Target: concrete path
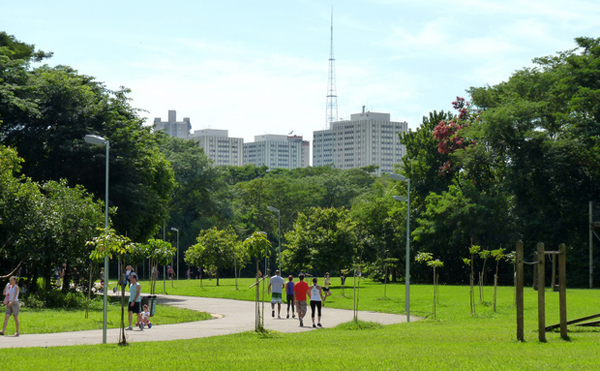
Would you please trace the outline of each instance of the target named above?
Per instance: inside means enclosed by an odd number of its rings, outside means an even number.
[[[154,326],[150,329],[125,331],[129,342],[154,341],[162,341],[197,338],[231,334],[253,330],[255,326],[255,302],[225,299],[179,296],[158,296],[159,303],[210,313],[214,316],[212,320],[166,325]],[[58,333],[44,334],[27,334],[27,330],[23,329],[23,333],[19,337],[9,336],[0,336],[0,348],[21,347],[42,347],[96,344],[102,344],[102,330],[94,330]],[[318,330],[312,328],[312,323],[310,317],[310,306],[304,321],[304,327],[300,327],[297,319],[285,319],[285,305],[282,306],[282,318],[271,318],[271,312],[270,303],[265,303],[265,328],[288,333]],[[331,327],[353,320],[353,311],[324,307],[322,313],[322,326]],[[358,316],[360,320],[380,323],[385,325],[406,322],[406,316],[373,312],[360,311]],[[119,329],[107,329],[107,343],[118,343]],[[418,319],[411,316],[411,320]]]

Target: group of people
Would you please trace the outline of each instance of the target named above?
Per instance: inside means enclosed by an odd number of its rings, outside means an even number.
[[[312,328],[321,327],[321,311],[327,297],[331,295],[330,288],[330,277],[329,273],[325,273],[323,286],[319,286],[317,277],[312,278],[313,283],[311,287],[304,281],[305,275],[301,272],[298,277],[299,281],[294,284],[294,277],[290,275],[286,284],[277,269],[274,276],[270,278],[270,282],[268,287],[268,291],[271,296],[272,317],[275,317],[275,306],[277,303],[277,317],[281,319],[281,305],[283,302],[283,289],[285,288],[287,303],[287,318],[289,318],[291,309],[292,318],[296,318],[294,312],[298,313],[298,317],[300,326],[304,326],[304,318],[307,312],[307,297],[310,297]],[[317,323],[315,323],[315,313],[317,316]]]
[[[17,278],[16,276],[12,276],[9,281],[5,287],[3,292],[4,298],[3,302],[6,306],[5,318],[2,331],[1,330],[0,335],[4,335],[7,327],[8,321],[11,315],[14,317],[16,328],[16,332],[13,336],[19,336],[19,322],[18,318],[20,306],[19,299],[19,288]]]
[[[141,286],[138,280],[138,276],[133,270],[131,265],[126,266],[125,281],[129,286],[130,292],[128,306],[128,321],[129,325],[125,330],[133,330],[132,324],[133,314],[136,314],[137,320],[136,325],[141,330],[143,330],[145,326],[152,329],[152,324],[149,319],[150,315],[148,306],[146,305],[141,306]]]

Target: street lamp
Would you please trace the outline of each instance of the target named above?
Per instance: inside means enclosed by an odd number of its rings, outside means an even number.
[[[407,314],[407,322],[410,322],[410,179],[406,177],[399,174],[391,173],[390,178],[395,180],[406,181],[407,183],[407,198],[400,196],[393,196],[394,200],[407,203],[407,216],[406,239],[406,276],[405,280],[406,282],[406,291],[405,310]]]
[[[97,135],[85,135],[84,139],[86,143],[106,147],[106,163],[105,186],[105,231],[108,232],[109,225],[108,218],[109,187],[109,154],[110,144],[109,140]],[[109,269],[108,260],[108,255],[106,255],[104,261],[104,278],[103,301],[103,343],[107,344],[107,302],[108,280],[108,273]]]
[[[172,226],[171,231],[176,231],[177,233],[177,268],[176,272],[177,276],[177,281],[179,278],[179,231],[177,228],[173,227]]]
[[[281,238],[280,240],[281,235],[280,216],[280,210],[274,207],[268,205],[267,209],[272,212],[276,212],[278,216],[278,262],[279,260],[278,268],[281,275]]]

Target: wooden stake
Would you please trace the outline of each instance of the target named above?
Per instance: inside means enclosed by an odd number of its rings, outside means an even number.
[[[560,318],[561,338],[565,340],[569,339],[568,338],[567,329],[567,317],[566,294],[566,246],[563,242],[559,246],[559,256],[558,260],[559,278],[559,296],[560,314]]]
[[[538,280],[537,284],[538,292],[538,320],[539,342],[546,342],[545,323],[545,249],[543,243],[537,243],[537,265]]]
[[[518,241],[516,245],[516,253],[515,257],[516,271],[516,297],[517,319],[517,341],[524,341],[524,303],[523,288],[524,284],[523,269],[523,241]]]

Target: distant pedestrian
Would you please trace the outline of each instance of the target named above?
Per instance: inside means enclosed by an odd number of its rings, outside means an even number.
[[[296,283],[294,287],[294,296],[295,300],[296,308],[298,315],[300,326],[303,327],[303,319],[306,314],[307,310],[307,305],[306,301],[309,288],[308,284],[304,280],[305,276],[302,272],[299,276],[299,282]]]
[[[311,297],[311,302],[310,300],[311,307],[311,311],[312,327],[314,328],[318,327],[322,327],[321,323],[321,304],[324,298],[321,286],[318,285],[318,280],[315,276],[313,279],[313,284],[310,289]],[[318,312],[318,323],[319,324],[315,325],[315,310],[319,311]]]
[[[8,321],[11,315],[14,317],[16,328],[16,332],[13,336],[19,336],[19,322],[18,318],[20,306],[19,299],[19,287],[17,283],[17,276],[12,276],[9,281],[4,290],[3,295],[7,296],[8,299],[5,318],[2,331],[1,330],[0,335],[4,335],[7,327]]]
[[[67,264],[65,263],[63,263],[63,266],[61,270],[59,278],[57,284],[58,287],[60,288],[64,282],[64,280],[66,273]]]
[[[279,270],[276,270],[275,275],[271,277],[268,287],[268,293],[272,294],[271,301],[272,313],[272,317],[275,317],[275,304],[277,304],[278,312],[278,318],[281,318],[280,315],[282,300],[282,291],[284,287],[284,281],[280,274]]]
[[[128,285],[130,285],[130,276],[132,272],[133,274],[133,269],[131,265],[127,265],[124,277],[125,283]]]
[[[329,272],[326,272],[324,276],[324,282],[322,288],[323,293],[324,297],[323,302],[323,306],[325,306],[325,302],[327,297],[332,295],[331,291],[330,290],[330,276]]]
[[[292,318],[295,318],[295,313],[294,315],[295,310],[294,301],[294,286],[293,277],[291,274],[288,278],[288,282],[286,284],[286,288],[287,310],[287,315],[286,319],[290,317],[290,307],[291,305]]]
[[[170,264],[169,266],[168,264],[168,270],[167,268],[168,274],[169,281],[170,280],[174,279],[173,278],[174,272],[173,273],[173,269]]]
[[[129,326],[126,330],[133,330],[132,323],[132,318],[134,312],[137,318],[136,325],[140,327],[140,330],[143,330],[143,326],[141,316],[141,285],[139,284],[137,275],[134,271],[130,276],[130,291],[128,313]]]

